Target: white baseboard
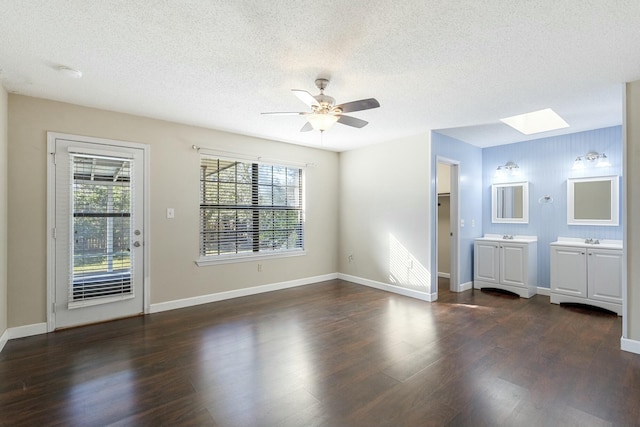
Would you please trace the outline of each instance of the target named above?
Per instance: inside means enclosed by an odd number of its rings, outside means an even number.
[[[155,313],[219,301],[246,296],[279,290],[331,280],[339,278],[337,272],[325,275],[317,276],[277,283],[235,290],[216,293],[170,301],[153,304],[150,305],[150,313]]]
[[[546,296],[550,296],[550,288],[542,287],[537,287],[537,294],[540,295]]]
[[[622,339],[621,337],[621,349],[625,351],[640,354],[640,341],[628,339],[623,337]]]
[[[47,322],[39,323],[10,328],[7,330],[9,339],[14,339],[27,337],[37,335],[43,334],[47,333]]]
[[[470,282],[463,283],[458,286],[458,292],[461,292],[472,289],[473,285],[473,283],[472,281],[468,281]]]
[[[342,273],[338,273],[338,279],[347,281],[390,292],[430,302],[435,301],[436,297],[435,293],[430,294],[403,287],[388,284]]]
[[[9,331],[7,330],[6,329],[0,337],[0,353],[9,339]]]
[[[438,272],[438,277],[445,278],[450,278],[450,273]]]

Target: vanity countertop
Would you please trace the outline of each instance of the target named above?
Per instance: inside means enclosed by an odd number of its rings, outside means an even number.
[[[551,243],[550,245],[555,246],[571,246],[589,248],[614,249],[623,249],[623,244],[622,240],[607,240],[605,239],[599,240],[599,243],[586,243],[584,238],[558,237],[557,241]]]
[[[521,235],[512,235],[514,236],[508,235],[513,238],[504,239],[504,235],[494,234],[485,234],[484,237],[475,238],[475,240],[496,241],[500,241],[516,243],[526,243],[537,242],[537,236]]]

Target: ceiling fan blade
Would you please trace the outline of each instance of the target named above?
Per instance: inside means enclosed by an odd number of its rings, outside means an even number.
[[[262,115],[302,115],[307,114],[306,112],[263,112]]]
[[[319,105],[316,99],[308,92],[304,90],[302,90],[292,89],[292,92],[303,102],[310,107],[317,106]]]
[[[380,107],[379,102],[373,98],[369,98],[337,105],[335,108],[340,108],[343,113],[366,110]]]
[[[337,122],[346,125],[358,128],[361,128],[367,125],[368,123],[367,121],[363,120],[353,117],[349,116],[341,115]]]
[[[310,122],[306,122],[304,126],[300,129],[300,132],[307,132],[313,130],[313,128]]]

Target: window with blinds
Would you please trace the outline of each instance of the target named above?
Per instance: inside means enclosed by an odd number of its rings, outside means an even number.
[[[200,257],[224,257],[260,255],[288,251],[302,251],[304,247],[303,206],[303,172],[301,168],[258,163],[201,155],[200,186]]]
[[[131,159],[122,159],[88,155],[72,154],[72,252],[73,256],[69,295],[69,307],[82,306],[85,301],[108,297],[133,295],[131,266],[132,262],[130,249],[132,200]]]

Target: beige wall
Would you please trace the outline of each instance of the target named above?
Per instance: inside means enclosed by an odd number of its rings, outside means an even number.
[[[400,286],[431,294],[430,237],[430,135],[420,135],[340,153],[340,209],[339,272],[378,282]],[[354,256],[351,263],[348,255]]]
[[[627,311],[625,320],[627,332],[626,338],[640,342],[640,226],[637,221],[640,216],[640,80],[626,85],[626,154],[625,171],[627,188],[626,205],[627,230],[626,234],[627,256]]]
[[[0,338],[7,329],[8,322],[7,313],[8,308],[7,299],[7,202],[8,198],[7,181],[8,152],[7,148],[8,142],[8,95],[5,89],[0,84]]]
[[[451,178],[450,180],[451,172],[451,167],[449,164],[441,163],[437,163],[437,177],[438,175],[437,184],[437,194],[446,194],[450,193],[451,183]]]
[[[8,244],[10,248],[8,276],[8,326],[13,327],[46,321],[46,171],[47,167],[46,132],[51,131],[144,143],[151,146],[150,221],[150,252],[151,304],[156,303],[333,273],[337,271],[337,246],[338,154],[332,152],[112,112],[17,95],[9,95],[9,136],[9,221]],[[204,267],[197,267],[194,263],[198,256],[198,185],[199,155],[191,148],[194,144],[202,147],[287,161],[315,164],[306,171],[306,256],[265,260],[261,260],[262,272],[258,272],[257,261]],[[166,219],[166,207],[175,208],[175,219]]]

